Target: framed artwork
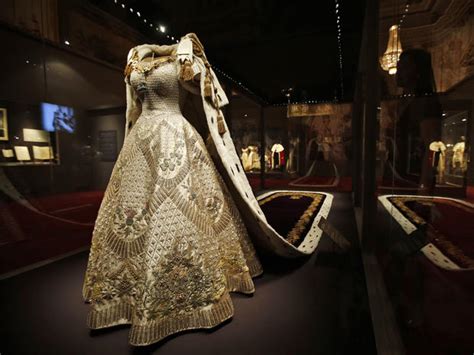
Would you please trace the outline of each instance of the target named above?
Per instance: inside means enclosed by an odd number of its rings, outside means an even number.
[[[14,150],[18,161],[29,161],[31,160],[31,156],[29,150],[27,146],[14,146]]]
[[[4,108],[0,108],[0,141],[8,141],[8,127],[7,114],[7,110]]]

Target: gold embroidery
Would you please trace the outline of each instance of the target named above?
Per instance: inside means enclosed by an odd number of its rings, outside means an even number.
[[[401,211],[407,216],[410,221],[419,226],[425,226],[427,229],[427,235],[430,242],[439,247],[450,257],[457,262],[463,267],[468,268],[474,268],[474,260],[465,254],[462,249],[451,242],[446,236],[436,229],[429,223],[428,223],[420,216],[406,205],[407,202],[415,201],[426,206],[435,206],[435,202],[445,203],[445,204],[462,209],[470,213],[474,213],[474,210],[469,207],[451,200],[443,199],[416,197],[418,196],[410,197],[390,197],[389,200]]]
[[[312,201],[305,211],[300,217],[296,224],[290,231],[285,238],[289,243],[294,244],[298,242],[303,236],[304,231],[307,229],[308,225],[312,220],[315,213],[320,207],[323,201],[323,195],[317,193],[307,192],[292,191],[290,192],[281,192],[275,193],[262,200],[258,201],[261,206],[277,198],[284,196],[289,196],[290,199],[297,200],[303,197],[310,197]]]
[[[172,55],[162,56],[154,58],[154,53],[153,51],[151,60],[147,61],[143,60],[139,62],[138,53],[135,49],[133,56],[128,62],[124,70],[124,75],[127,79],[133,71],[137,71],[137,72],[146,76],[153,70],[166,63],[172,62],[176,60],[176,55]]]
[[[130,343],[137,345],[147,345],[183,329],[212,327],[231,317],[233,313],[229,292],[253,293],[254,287],[251,277],[261,273],[262,269],[237,209],[215,167],[202,139],[194,128],[181,115],[179,107],[179,85],[175,66],[150,63],[150,67],[140,67],[134,60],[138,57],[133,56],[126,71],[133,88],[142,82],[145,88],[141,115],[127,136],[111,176],[96,222],[83,291],[84,298],[92,303],[87,325],[93,328],[101,328],[121,324],[132,324]]]

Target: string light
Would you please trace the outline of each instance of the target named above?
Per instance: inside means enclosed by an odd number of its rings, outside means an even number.
[[[306,100],[304,101],[296,101],[291,103],[291,105],[316,104],[332,104],[336,102],[333,100]],[[272,106],[277,107],[287,106],[289,104],[286,102],[284,103],[277,103],[272,105]]]
[[[241,82],[235,79],[220,69],[212,65],[213,70],[214,70],[221,75],[245,91],[258,99],[265,104],[269,104],[269,102],[258,95]],[[343,94],[342,71],[342,57],[341,34],[341,28],[340,23],[341,19],[339,15],[340,10],[338,0],[335,0],[336,4],[337,25],[338,31],[339,66],[341,71],[341,91]],[[168,34],[165,35],[165,31],[169,33],[164,25],[159,25],[154,29],[158,32],[163,33],[166,38],[174,42],[179,43],[179,37],[175,38],[175,37]],[[307,101],[296,102],[293,104],[317,104],[330,103],[335,101],[325,100],[305,100]],[[132,13],[136,14],[137,18],[143,18],[140,12],[127,7],[124,3],[118,3],[118,0],[113,0],[115,4],[120,5],[123,9],[127,9]],[[154,28],[153,21],[149,21],[150,28]],[[274,106],[284,106],[288,103],[284,103],[282,104],[274,104]],[[147,23],[148,21],[145,17],[142,22]]]
[[[256,94],[247,87],[237,80],[233,78],[229,75],[214,66],[211,66],[214,70],[250,94],[260,99],[264,103],[268,104],[268,102]],[[164,34],[167,32],[166,26],[162,25],[158,25],[158,27],[155,27],[155,30]],[[174,42],[179,43],[179,39],[166,33],[166,38]],[[131,8],[128,8],[129,11],[136,14],[138,18],[142,17],[140,11],[135,11]],[[127,6],[123,3],[120,3],[121,7],[126,10]],[[149,21],[144,17],[142,22],[146,23]],[[154,26],[151,20],[149,24],[152,29]],[[119,5],[117,0],[113,0],[115,4]]]
[[[341,90],[340,97],[343,98],[344,96],[343,70],[343,66],[342,43],[342,33],[341,24],[340,7],[339,0],[335,0],[336,26],[337,24],[337,34],[338,54],[339,58],[338,60],[340,75],[340,86]]]
[[[400,30],[402,25],[402,24],[404,21],[409,10],[410,4],[410,0],[407,0],[406,5],[405,3],[405,7],[402,17],[400,19],[398,27],[399,27]]]
[[[239,81],[235,79],[223,71],[213,65],[212,64],[212,69],[218,73],[244,90],[248,93],[256,97],[260,100],[266,104],[268,104],[268,102],[264,99],[255,93],[246,86],[244,85]]]

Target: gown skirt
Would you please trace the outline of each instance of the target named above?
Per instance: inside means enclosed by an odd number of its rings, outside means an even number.
[[[233,316],[233,306],[228,292],[254,293],[253,277],[261,274],[262,269],[238,211],[208,152],[201,136],[179,111],[145,110],[128,134],[113,170],[96,221],[82,295],[91,307],[87,322],[90,328],[95,329],[131,323],[129,340],[132,345],[149,345],[177,332],[189,329],[214,327]]]

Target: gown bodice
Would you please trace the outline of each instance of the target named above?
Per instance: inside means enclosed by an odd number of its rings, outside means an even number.
[[[137,94],[142,104],[142,115],[146,115],[150,113],[172,113],[181,115],[181,111],[179,101],[179,82],[177,76],[176,61],[170,61],[162,64],[146,73],[139,72],[138,70],[133,70],[130,75],[130,84]]]

